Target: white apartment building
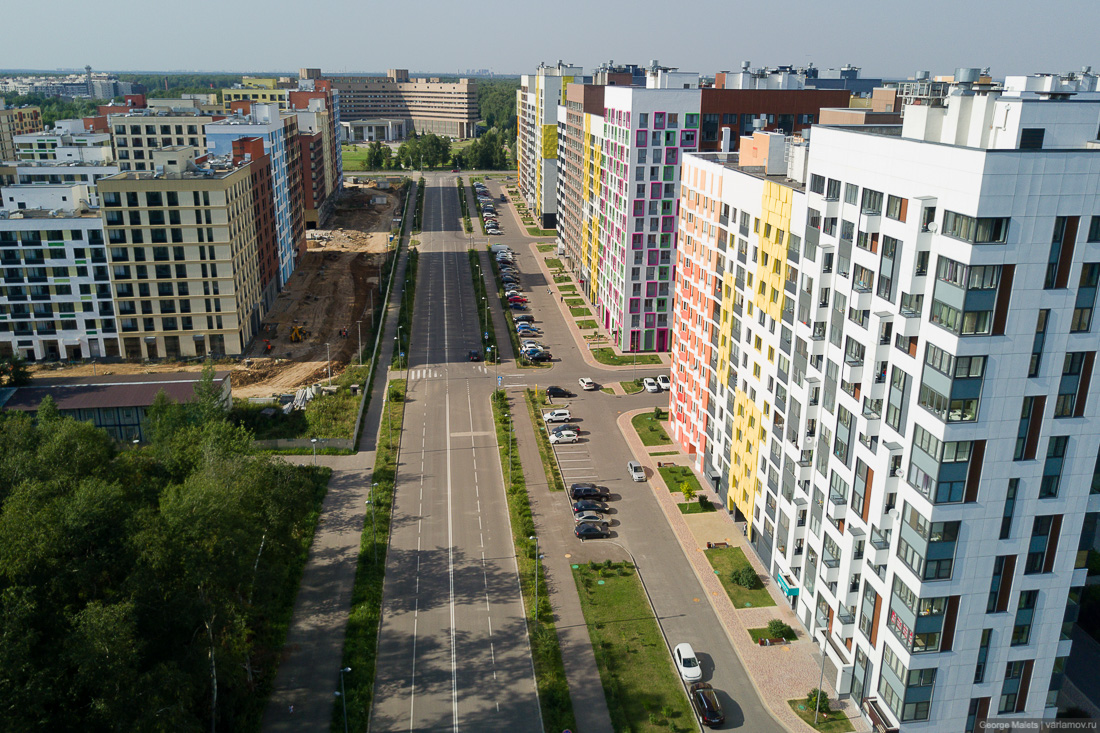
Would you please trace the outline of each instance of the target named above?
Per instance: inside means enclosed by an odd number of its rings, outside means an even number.
[[[1091,546],[1100,505],[1100,404],[1089,394],[1100,329],[1093,316],[1100,262],[1100,99],[1091,94],[976,93],[960,86],[939,105],[907,108],[903,128],[813,128],[810,144],[763,133],[741,141],[741,155],[710,153],[686,156],[682,174],[671,405],[674,438],[695,460],[745,526],[752,545],[829,661],[827,672],[838,693],[851,695],[881,730],[974,732],[982,719],[1053,716],[1085,573],[1083,549]]]
[[[56,120],[54,130],[23,134],[12,136],[17,159],[24,162],[51,161],[80,162],[93,165],[109,163],[114,160],[110,134],[84,130],[84,121],[80,119]]]
[[[521,76],[520,88],[517,92],[517,156],[518,182],[520,193],[535,216],[541,228],[552,229],[556,227],[557,153],[558,144],[557,139],[558,108],[562,103],[567,85],[575,81],[583,81],[581,67],[564,64],[559,60],[556,66],[541,64],[535,74]]]

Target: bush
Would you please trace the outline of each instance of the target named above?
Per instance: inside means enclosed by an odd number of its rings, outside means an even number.
[[[822,713],[830,713],[829,700],[827,694],[817,688],[813,688],[807,695],[807,710],[813,710],[817,709]],[[818,697],[820,697],[820,707],[818,708]]]
[[[733,582],[747,589],[752,589],[756,588],[759,582],[758,576],[754,569],[750,566],[745,566],[733,573]]]
[[[768,638],[782,638],[787,639],[795,637],[793,629],[786,623],[779,619],[772,619],[767,625]]]
[[[653,419],[659,421],[664,419],[664,413],[660,407],[655,407],[653,414]]]
[[[708,510],[710,503],[711,503],[708,497],[704,495],[699,495],[697,498],[699,504],[704,510]]]

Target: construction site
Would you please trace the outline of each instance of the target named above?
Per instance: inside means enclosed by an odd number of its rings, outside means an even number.
[[[394,243],[389,241],[395,217],[400,217],[400,190],[395,183],[384,180],[360,179],[361,183],[348,184],[338,197],[330,228],[307,231],[307,247],[293,274],[262,321],[261,329],[247,352],[232,368],[233,397],[246,398],[286,394],[319,381],[331,373],[334,378],[355,361],[361,337],[363,346],[369,352],[384,291],[381,273]],[[116,373],[125,374],[202,369],[201,362],[117,363],[62,366],[56,364],[32,366],[32,371],[57,376],[75,376]]]

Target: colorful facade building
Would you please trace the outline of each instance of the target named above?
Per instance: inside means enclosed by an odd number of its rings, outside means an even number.
[[[741,139],[739,153],[688,154],[682,170],[670,412],[674,439],[715,486],[807,630],[822,643],[839,693],[852,695],[867,720],[889,731],[979,730],[980,721],[1014,717],[1053,717],[1100,509],[1100,428],[1090,382],[1100,339],[1093,314],[1100,273],[1100,153],[1094,143],[1100,103],[1095,94],[1045,91],[1033,78],[1009,78],[1001,92],[960,84],[937,104],[907,107],[900,127],[814,127],[809,140],[765,132]]]
[[[43,129],[43,125],[40,108],[32,106],[6,108],[0,100],[0,162],[15,160],[17,156],[14,141],[15,136],[38,132]]]

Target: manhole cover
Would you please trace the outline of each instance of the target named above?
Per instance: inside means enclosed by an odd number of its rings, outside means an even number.
[[[596,584],[600,585],[604,585],[605,583],[605,581],[604,580],[600,580],[596,582],[598,583]]]
[[[579,569],[579,565],[575,564],[571,565],[572,569]]]

